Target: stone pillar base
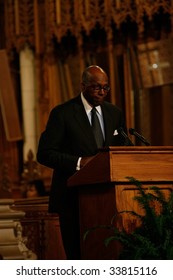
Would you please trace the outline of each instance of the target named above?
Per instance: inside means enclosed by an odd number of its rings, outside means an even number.
[[[21,211],[16,211],[11,209],[10,206],[15,202],[11,199],[0,199],[0,254],[4,260],[32,260],[37,259],[37,256],[30,250],[26,247],[26,241],[27,241],[25,237],[22,237],[22,227],[20,221],[21,218],[24,217],[25,213]]]

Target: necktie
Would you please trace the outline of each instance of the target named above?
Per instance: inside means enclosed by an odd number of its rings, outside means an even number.
[[[91,120],[93,132],[96,140],[97,146],[99,148],[103,147],[104,141],[103,135],[100,124],[96,111],[96,109],[94,106],[93,109],[91,111]]]

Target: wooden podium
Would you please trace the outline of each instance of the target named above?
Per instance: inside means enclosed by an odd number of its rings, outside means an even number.
[[[142,146],[138,147],[132,146],[124,147],[110,147],[101,151],[85,166],[79,171],[69,178],[68,183],[68,187],[77,187],[79,195],[80,228],[81,240],[81,247],[82,259],[89,259],[93,260],[106,259],[117,259],[121,248],[118,242],[112,242],[107,248],[104,244],[105,238],[113,235],[110,230],[101,228],[91,231],[85,241],[83,239],[85,232],[95,226],[106,225],[110,225],[112,217],[119,211],[128,210],[141,211],[133,198],[137,193],[136,187],[130,183],[126,176],[133,177],[143,183],[144,188],[148,189],[149,186],[155,185],[167,192],[173,189],[173,146],[169,147],[163,146]],[[130,231],[137,225],[137,221],[127,214],[123,215],[116,215],[115,223],[118,228],[124,227]]]

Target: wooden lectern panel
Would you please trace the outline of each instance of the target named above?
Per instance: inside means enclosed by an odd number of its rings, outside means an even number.
[[[69,187],[75,186],[79,186],[96,183],[111,182],[121,183],[122,182],[128,182],[127,176],[135,178],[142,182],[153,182],[168,181],[172,180],[173,174],[173,146],[168,147],[164,146],[152,146],[148,147],[144,146],[139,147],[131,146],[125,146],[121,147],[110,147],[102,151],[94,157],[92,161],[91,161],[78,172],[69,178],[68,183]]]
[[[134,201],[135,196],[139,195],[138,189],[137,189],[135,185],[127,184],[129,185],[117,185],[116,188],[116,208],[117,212],[126,211],[133,211],[139,214],[143,215],[144,213],[143,209],[139,207],[139,205],[135,199]],[[129,232],[131,232],[135,227],[139,225],[139,221],[133,216],[133,218],[130,214],[126,213],[122,213],[124,214],[121,214],[121,223],[120,227],[126,228],[125,229]],[[159,189],[163,191],[165,195],[165,198],[169,196],[171,191],[173,191],[173,182],[169,184],[163,183],[164,184],[159,183],[155,184],[143,184],[143,189],[144,189],[146,193],[153,193],[153,192],[150,188],[151,186],[155,186],[159,187]],[[153,208],[159,213],[160,208],[159,208],[158,204],[152,204]]]
[[[106,249],[104,242],[105,238],[111,236],[112,232],[102,229],[98,229],[90,233],[84,242],[83,237],[87,230],[93,227],[98,227],[102,225],[110,225],[112,217],[116,214],[115,223],[116,227],[121,229],[123,227],[130,232],[133,229],[138,225],[138,221],[127,214],[123,215],[117,215],[119,211],[133,210],[136,212],[141,213],[139,206],[133,198],[137,193],[137,188],[126,177],[133,177],[142,183],[145,190],[150,192],[149,187],[155,185],[161,189],[167,194],[173,190],[173,147],[109,147],[98,154],[85,166],[68,180],[68,187],[78,187],[79,199],[80,233],[81,235],[81,251],[82,259],[117,259],[121,248],[119,242],[114,242]]]
[[[80,214],[79,212],[80,220],[80,225],[81,247],[81,251],[82,259],[100,260],[103,259],[117,259],[119,251],[119,246],[118,242],[114,242],[107,248],[104,243],[104,239],[112,235],[112,231],[99,226],[106,225],[110,225],[112,217],[116,214],[116,194],[115,189],[113,185],[101,184],[96,184],[98,185],[86,186],[79,191],[79,204]],[[90,232],[85,241],[83,238],[86,232],[92,228],[92,227],[96,227],[96,229]]]

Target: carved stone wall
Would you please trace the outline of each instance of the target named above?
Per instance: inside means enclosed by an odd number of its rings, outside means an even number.
[[[118,29],[126,35],[131,36],[131,32],[136,33],[141,38],[146,36],[145,32],[151,31],[157,22],[157,15],[160,14],[164,27],[157,25],[157,32],[161,29],[168,33],[168,28],[171,29],[173,16],[173,2],[170,0],[157,0],[153,1],[147,0],[136,0],[132,1],[128,0],[101,0],[77,0],[73,1],[69,0],[19,0],[8,0],[4,2],[6,34],[6,46],[8,50],[12,49],[14,47],[19,50],[27,43],[31,45],[35,49],[38,54],[42,53],[46,48],[47,51],[51,50],[52,40],[54,37],[59,42],[61,42],[63,38],[69,34],[77,40],[77,45],[80,46],[84,43],[84,34],[87,36],[91,35],[92,31],[98,26],[106,32],[108,38],[113,37],[115,33]],[[128,29],[123,27],[125,23],[128,23]],[[130,25],[134,28],[130,29]],[[148,29],[148,24],[151,27]]]

